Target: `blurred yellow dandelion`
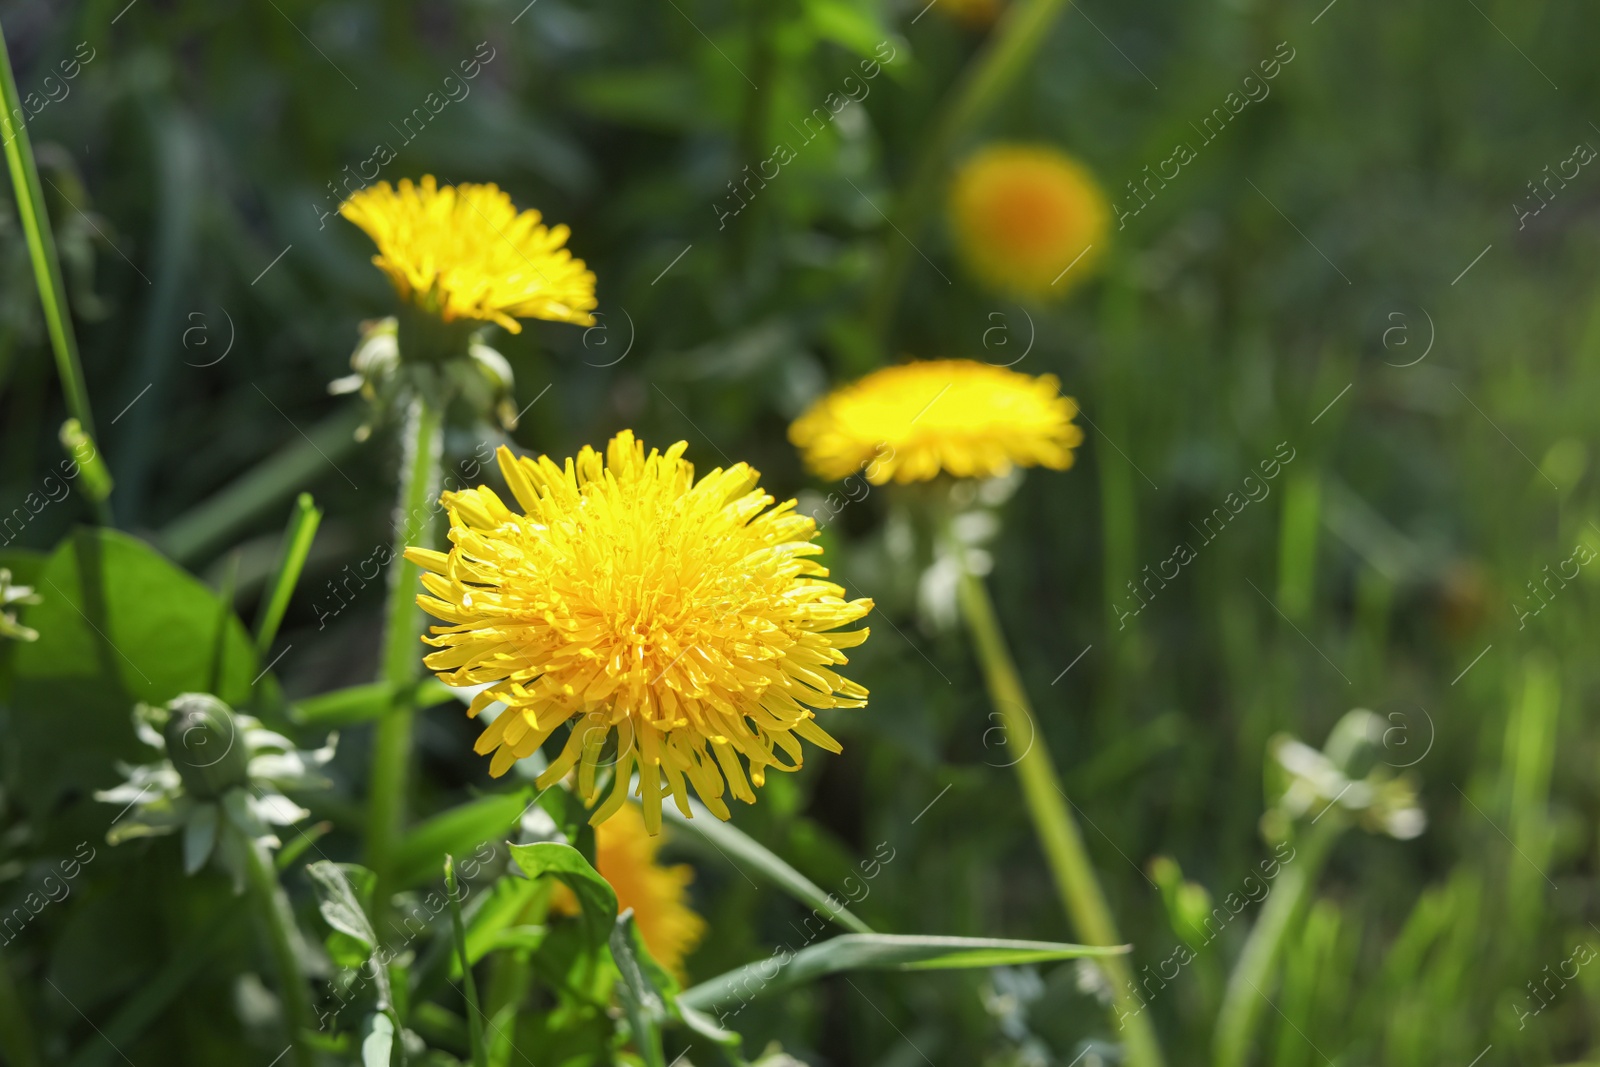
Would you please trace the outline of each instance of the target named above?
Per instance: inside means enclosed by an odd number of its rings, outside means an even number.
[[[1060,395],[1060,383],[1053,375],[1029,376],[1008,369],[968,360],[911,362],[879,370],[822,398],[790,426],[789,439],[802,453],[809,468],[825,479],[841,479],[860,471],[874,484],[930,480],[942,472],[961,478],[1001,476],[1015,466],[1070,467],[1083,432],[1071,421],[1078,410],[1074,400]]]
[[[1087,275],[1109,240],[1110,205],[1088,169],[1072,158],[1048,146],[1000,144],[982,149],[959,169],[952,184],[949,211],[957,243],[973,274],[1002,291],[1033,298],[1059,297]]]
[[[687,904],[688,888],[694,878],[694,869],[687,864],[666,866],[656,862],[661,839],[648,833],[642,814],[635,805],[625,804],[616,814],[596,829],[596,867],[617,893],[619,912],[632,907],[637,928],[652,956],[682,981],[685,976],[683,962],[704,936],[706,921]],[[557,884],[550,907],[561,914],[577,915],[577,899],[565,885]]]
[[[570,233],[566,226],[545,227],[537,210],[517,211],[508,195],[492,183],[439,187],[430,174],[416,184],[403,178],[396,189],[385,181],[352,194],[340,207],[340,214],[366,232],[379,247],[373,263],[388,275],[401,298],[447,321],[467,319],[498,323],[513,334],[521,331],[520,318],[536,318],[593,326],[591,311],[596,305],[594,275],[564,247]]]
[[[477,740],[476,752],[494,755],[489,771],[496,776],[535,751],[560,725],[576,719],[560,753],[538,780],[542,788],[578,766],[578,795],[595,800],[597,768],[615,758],[615,785],[591,819],[598,825],[624,802],[636,766],[646,826],[658,833],[662,798],[670,795],[687,816],[690,785],[709,809],[725,819],[724,778],[734,797],[752,803],[769,767],[794,771],[802,761],[801,738],[837,753],[839,744],[815,722],[813,709],[864,707],[868,691],[833,671],[869,631],[826,632],[861,619],[873,608],[870,599],[847,600],[816,561],[815,522],[758,488],[759,474],[743,462],[696,479],[683,442],[647,455],[630,430],[612,439],[604,456],[587,446],[564,466],[498,451],[499,467],[522,512],[514,512],[487,486],[442,495],[451,522],[449,553],[410,548],[406,557],[424,568],[422,606],[447,625],[433,627],[426,664],[452,686],[489,685],[468,708],[473,717],[496,701],[508,705]],[[603,755],[614,734],[615,755]]]

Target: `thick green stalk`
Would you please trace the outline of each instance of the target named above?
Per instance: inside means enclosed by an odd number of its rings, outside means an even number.
[[[394,701],[388,713],[380,720],[375,735],[368,808],[368,864],[375,873],[374,925],[381,939],[385,937],[393,879],[394,856],[404,827],[416,705],[416,682],[420,676],[422,649],[418,640],[424,625],[423,614],[416,604],[421,568],[403,558],[407,546],[430,546],[443,436],[443,411],[428,398],[418,395],[411,403],[407,414],[393,552],[380,679],[391,687]]]
[[[867,327],[881,349],[890,329],[913,246],[935,201],[948,159],[963,136],[983,119],[1026,69],[1049,30],[1069,0],[1018,0],[1010,5],[984,50],[974,57],[923,145],[923,150],[895,215],[895,229],[886,234],[885,261],[867,307]]]
[[[66,300],[66,289],[27,128],[23,108],[3,35],[0,30],[0,106],[5,110],[0,117],[0,137],[4,137],[4,150],[58,372],[69,412],[91,439],[97,440],[75,337]],[[109,504],[104,500],[94,501],[99,522],[109,526],[111,519]]]
[[[264,849],[241,833],[241,850],[245,857],[247,879],[268,935],[269,945],[279,979],[279,991],[295,1064],[299,1067],[315,1067],[315,1056],[306,1038],[314,1018],[309,986],[301,965],[298,944],[300,937],[289,902],[277,880],[276,869]]]
[[[981,581],[963,565],[958,591],[960,605],[986,678],[991,701],[1004,726],[1007,743],[1025,746],[1014,764],[1034,826],[1066,910],[1080,941],[1094,945],[1118,945],[1123,943],[1088,856],[1074,818],[1002,632],[991,601]],[[1114,956],[1097,959],[1112,988],[1114,1020],[1125,1036],[1128,1063],[1133,1067],[1159,1067],[1164,1061],[1156,1038],[1134,989],[1130,968],[1124,958]]]
[[[1264,1010],[1269,1006],[1270,986],[1285,937],[1298,916],[1302,914],[1332,845],[1347,826],[1340,812],[1334,810],[1326,821],[1311,825],[1289,860],[1285,861],[1229,979],[1218,1017],[1213,1042],[1215,1067],[1243,1067]]]

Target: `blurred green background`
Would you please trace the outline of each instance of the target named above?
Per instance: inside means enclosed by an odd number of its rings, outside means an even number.
[[[1002,510],[990,586],[1137,969],[1160,964],[1183,939],[1153,880],[1163,855],[1220,901],[1272,853],[1260,830],[1268,738],[1283,730],[1318,746],[1346,710],[1366,706],[1385,718],[1388,760],[1417,777],[1428,829],[1411,842],[1354,831],[1340,841],[1293,930],[1258,1044],[1258,1063],[1424,1065],[1580,1063],[1600,1046],[1600,967],[1541,986],[1577,947],[1597,943],[1595,567],[1547,584],[1580,545],[1600,548],[1600,514],[1590,464],[1600,392],[1600,170],[1570,162],[1599,141],[1594,8],[1577,3],[1149,2],[1064,9],[1021,78],[950,147],[954,160],[992,140],[1046,141],[1085,161],[1117,203],[1184,139],[1198,155],[1119,230],[1096,278],[1048,307],[993,295],[963,272],[938,209],[908,233],[888,223],[987,30],[933,6],[829,0],[391,3],[209,0],[0,3],[20,91],[55,95],[29,124],[62,250],[117,521],[217,588],[236,561],[239,610],[253,613],[293,492],[311,490],[327,513],[283,634],[275,674],[290,697],[369,680],[378,656],[382,594],[375,585],[325,621],[333,583],[389,539],[393,428],[354,443],[358,411],[325,387],[347,371],[359,319],[387,314],[392,298],[363,235],[333,215],[339,184],[386,144],[398,152],[377,177],[496,182],[559,224],[598,277],[600,324],[591,330],[541,323],[496,342],[515,368],[520,446],[562,457],[629,426],[660,447],[682,438],[700,469],[748,459],[771,491],[811,510],[831,488],[807,478],[784,433],[821,390],[898,356],[978,358],[1057,376],[1083,409],[1087,440],[1070,472],[1031,472]],[[829,889],[884,841],[896,851],[856,911],[881,930],[1070,940],[965,641],[916,597],[924,558],[886,491],[875,491],[825,530],[836,577],[878,603],[872,640],[851,656],[871,705],[824,718],[846,750],[772,782],[738,824]],[[1079,1054],[1112,1057],[1116,1037],[1085,970],[1066,964],[1035,970],[843,977],[751,1006],[738,1020],[752,1054],[772,1038],[813,1065],[1071,1064]],[[116,1063],[95,1031],[232,904],[226,890],[104,846],[70,897],[0,951],[35,1006],[54,1062]],[[37,862],[101,835],[110,816],[85,793],[117,779],[111,759],[136,757],[125,716],[66,693],[51,738],[5,734],[0,899],[27,893]],[[13,204],[0,220],[0,523],[56,468],[64,409]],[[227,1062],[254,1033],[237,976],[252,952],[247,928],[230,928],[123,1048],[131,1062]],[[686,839],[668,847],[696,864],[695,902],[712,930],[688,966],[700,978],[767,954],[804,912]],[[1172,1063],[1199,1063],[1255,905],[1149,1004]],[[490,783],[470,725],[452,704],[424,717],[417,813],[441,811]],[[1295,459],[1134,618],[1128,585],[1167,557],[1282,442]],[[864,93],[733,217],[729,188],[874,55],[894,55]],[[1,561],[48,549],[91,514],[78,492],[5,529]],[[352,851],[368,743],[347,732],[327,849]],[[1193,129],[1283,43],[1294,58],[1213,142]],[[868,328],[866,304],[895,256],[909,265],[883,342]],[[448,76],[476,57],[468,93],[429,113]],[[45,787],[63,745],[99,752]],[[452,465],[494,439],[458,430],[447,443]]]

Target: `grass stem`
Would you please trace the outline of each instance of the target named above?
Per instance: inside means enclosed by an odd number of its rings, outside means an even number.
[[[959,602],[983,670],[991,701],[1002,722],[1008,743],[1025,746],[1014,763],[1032,820],[1064,906],[1080,941],[1094,945],[1124,944],[1093,868],[1052,760],[1037,723],[985,587],[963,562],[958,589]],[[1111,986],[1115,1021],[1126,1042],[1128,1063],[1134,1067],[1161,1067],[1163,1059],[1153,1028],[1143,1013],[1144,1006],[1135,993],[1130,969],[1124,958],[1112,956],[1096,960]]]
[[[1018,0],[1009,6],[986,47],[972,60],[929,133],[905,191],[899,201],[891,231],[886,236],[884,264],[870,295],[865,322],[881,356],[887,343],[915,241],[935,202],[948,160],[966,134],[983,119],[1026,70],[1054,22],[1070,0]],[[855,367],[858,373],[871,368]]]
[[[26,124],[15,116],[28,114],[22,105],[3,33],[0,29],[0,134],[4,139],[4,151],[47,328],[68,410],[88,437],[97,441],[77,344],[68,307],[64,280]],[[105,499],[93,500],[97,517],[102,525],[111,525],[110,505]]]

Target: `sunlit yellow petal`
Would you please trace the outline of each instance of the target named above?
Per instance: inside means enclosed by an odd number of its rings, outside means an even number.
[[[740,799],[754,802],[740,758],[758,785],[768,765],[790,771],[800,763],[799,737],[837,751],[833,738],[811,721],[811,709],[861,707],[867,690],[833,672],[866,631],[830,632],[862,619],[873,608],[870,599],[844,600],[842,588],[816,577],[815,523],[759,489],[758,474],[743,463],[696,478],[681,441],[663,453],[650,450],[625,430],[601,454],[587,448],[563,468],[499,453],[520,512],[485,488],[445,494],[452,546],[442,565],[431,556],[412,557],[437,567],[418,603],[449,625],[433,627],[427,664],[452,686],[495,685],[493,697],[509,707],[479,738],[476,751],[493,755],[491,774],[500,775],[562,724],[572,723],[540,781],[544,786],[577,769],[580,796],[595,801],[599,766],[615,759],[613,795],[594,812],[596,822],[617,810],[637,766],[645,826],[658,830],[664,797],[684,807],[690,787],[723,818],[723,773]]]
[[[340,214],[366,232],[379,247],[373,262],[389,276],[401,298],[448,321],[464,319],[498,323],[513,333],[520,332],[520,317],[594,325],[590,311],[596,306],[594,275],[566,249],[567,227],[545,228],[536,210],[517,211],[509,196],[492,183],[439,187],[431,174],[416,184],[402,178],[397,188],[384,181],[354,193],[340,206]]]

